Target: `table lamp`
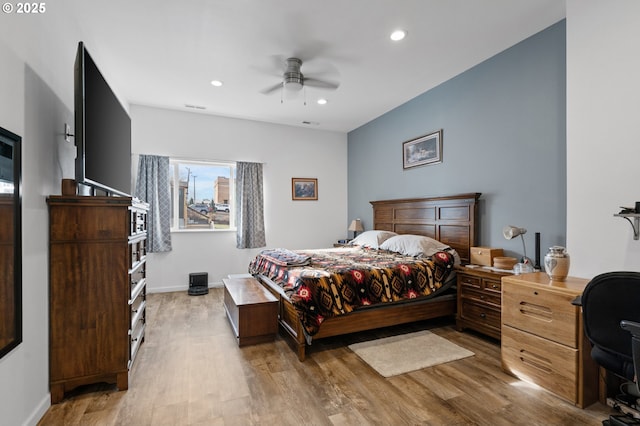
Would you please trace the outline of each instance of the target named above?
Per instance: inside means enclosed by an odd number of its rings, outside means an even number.
[[[523,263],[531,265],[531,260],[527,257],[526,252],[526,247],[523,235],[528,231],[524,228],[517,227],[509,225],[504,227],[503,231],[503,235],[505,239],[510,240],[518,236],[520,236],[522,240],[524,255],[521,260],[521,263]]]
[[[349,231],[353,231],[354,235],[353,236],[354,239],[356,237],[358,232],[362,232],[364,230],[363,226],[361,222],[361,219],[358,218],[353,220],[352,221],[348,228]]]

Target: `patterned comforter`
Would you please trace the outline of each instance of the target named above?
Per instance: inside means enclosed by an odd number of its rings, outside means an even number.
[[[277,255],[279,249],[266,251],[257,256],[249,265],[249,273],[256,275],[264,275],[282,288],[299,314],[306,333],[310,336],[316,334],[323,321],[327,318],[348,313],[362,307],[424,297],[432,297],[447,288],[453,280],[446,281],[453,269],[454,257],[452,253],[444,251],[435,253],[431,258],[414,258],[395,253],[354,247],[346,248],[294,251],[301,258],[310,258],[306,266],[287,265],[286,259],[292,256],[290,251],[284,251],[282,256]]]

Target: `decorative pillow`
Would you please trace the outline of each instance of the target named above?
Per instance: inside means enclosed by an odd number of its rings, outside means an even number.
[[[407,234],[405,235],[399,235],[389,238],[380,245],[380,249],[396,252],[404,255],[418,257],[428,257],[439,251],[451,248],[447,245],[437,240],[424,236]]]
[[[380,245],[386,240],[394,236],[399,235],[394,232],[378,230],[369,230],[371,231],[366,231],[360,234],[354,239],[350,243],[351,245],[355,245],[368,248],[378,249]]]

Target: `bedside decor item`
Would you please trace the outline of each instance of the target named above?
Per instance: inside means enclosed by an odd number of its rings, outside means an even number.
[[[513,268],[513,272],[516,276],[517,275],[534,272],[536,271],[534,267],[531,264],[527,263],[516,263]]]
[[[505,270],[512,270],[514,266],[518,262],[516,258],[514,257],[510,257],[498,256],[500,257],[495,257],[493,260],[493,266],[498,269]]]
[[[526,247],[523,236],[526,232],[528,231],[524,228],[517,227],[509,225],[503,228],[503,235],[505,239],[510,240],[518,236],[520,236],[522,240],[524,254],[521,260],[521,263],[531,263],[531,260],[527,257],[526,252]]]
[[[536,232],[535,235],[535,263],[533,267],[534,271],[539,271],[541,270],[540,257],[540,232]]]
[[[62,179],[61,187],[61,191],[62,195],[69,196],[75,196],[77,193],[77,188],[76,181],[73,179]]]
[[[560,246],[551,246],[544,258],[544,264],[546,273],[552,281],[564,281],[568,274],[570,263],[570,258],[564,247]]]
[[[493,266],[493,262],[495,257],[503,256],[503,249],[499,248],[483,247],[471,247],[470,252],[470,258],[471,264],[479,265],[484,266]]]
[[[318,185],[317,178],[292,178],[292,200],[318,200]]]
[[[406,169],[417,166],[441,163],[442,161],[442,128],[441,130],[404,142],[403,143],[403,168]]]
[[[353,238],[355,239],[357,235],[358,231],[359,232],[365,231],[364,230],[360,217],[356,219],[352,220],[351,224],[349,225],[348,230],[353,232]]]

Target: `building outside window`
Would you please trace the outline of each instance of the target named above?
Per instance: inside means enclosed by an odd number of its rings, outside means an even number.
[[[171,225],[171,231],[186,230],[235,230],[234,216],[235,212],[233,198],[236,166],[234,162],[181,160],[170,159],[171,175],[170,183],[172,212]]]

